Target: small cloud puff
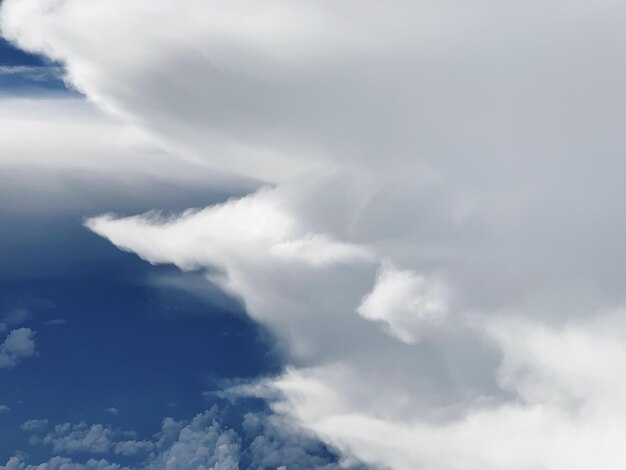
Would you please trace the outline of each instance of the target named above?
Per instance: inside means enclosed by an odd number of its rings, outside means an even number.
[[[11,331],[0,346],[0,368],[10,368],[14,367],[24,359],[33,357],[37,355],[34,338],[36,333],[28,328],[20,328]]]
[[[363,318],[384,323],[388,330],[389,334],[406,343],[411,344],[418,342],[424,329],[441,324],[445,318],[448,310],[444,288],[437,280],[421,275],[409,270],[400,270],[390,265],[379,271],[374,287],[363,299],[357,311]]]
[[[48,426],[49,423],[47,419],[32,419],[24,422],[20,427],[23,431],[30,433],[35,433],[44,431]]]

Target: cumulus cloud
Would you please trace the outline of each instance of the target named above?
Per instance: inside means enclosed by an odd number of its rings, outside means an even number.
[[[234,431],[222,428],[214,419],[211,412],[196,416],[188,425],[181,426],[172,421],[164,421],[163,430],[157,445],[162,449],[146,467],[152,469],[161,469],[165,468],[178,469],[211,468],[222,470],[238,468],[240,445],[239,437]],[[173,443],[169,440],[174,438]]]
[[[11,411],[11,408],[8,406],[4,405],[0,405],[0,413],[3,413]]]
[[[23,360],[37,355],[34,338],[36,333],[29,328],[19,328],[11,331],[0,345],[0,368],[13,368]]]
[[[397,468],[486,469],[511,468],[516,469],[539,468],[564,469],[608,468],[625,458],[618,435],[623,431],[623,400],[620,395],[621,377],[615,373],[624,359],[623,337],[625,324],[620,312],[599,318],[572,323],[564,327],[547,327],[541,323],[522,319],[502,319],[486,328],[491,341],[503,352],[503,360],[497,373],[499,385],[517,398],[504,402],[478,402],[455,419],[435,420],[417,419],[389,421],[371,413],[354,414],[342,398],[342,390],[333,389],[319,372],[293,371],[277,383],[290,398],[289,409],[314,427],[322,435],[326,435],[347,452],[353,452],[370,462]],[[414,445],[417,442],[428,442],[427,446]]]
[[[63,457],[54,457],[42,464],[34,465],[24,462],[22,458],[16,456],[9,459],[5,466],[0,466],[1,470],[120,470],[124,468],[116,464],[111,464],[105,460],[99,460],[91,459],[84,463],[76,462],[69,458]]]
[[[35,432],[36,442],[51,445],[55,453],[109,454],[114,457],[97,460],[91,459],[84,463],[58,455],[38,467],[27,463],[19,456],[11,458],[5,466],[0,466],[1,470],[38,468],[45,469],[67,468],[74,470],[128,468],[188,470],[207,469],[220,470],[253,469],[258,470],[275,469],[281,466],[288,468],[336,470],[340,468],[332,454],[310,435],[304,434],[282,419],[259,413],[248,413],[244,416],[240,434],[220,421],[216,408],[197,415],[189,422],[165,418],[160,431],[150,440],[123,440],[125,434],[102,425],[70,424],[58,425],[42,439],[38,436],[42,429],[34,420],[31,425],[23,426],[24,431]],[[129,467],[111,463],[117,455],[127,458],[139,458],[140,462]]]
[[[20,46],[65,63],[65,78],[114,119],[114,129],[130,129],[166,152],[276,184],[217,205],[167,218],[149,214],[130,217],[103,216],[87,220],[89,229],[149,261],[207,273],[208,280],[241,300],[250,316],[270,329],[284,348],[286,369],[279,377],[246,387],[247,392],[268,398],[275,413],[312,432],[350,458],[399,469],[607,469],[626,461],[617,437],[624,434],[621,371],[626,251],[621,237],[625,229],[622,149],[626,68],[622,59],[626,15],[622,4],[606,0],[575,6],[562,0],[516,2],[474,1],[379,2],[227,2],[190,0],[158,5],[148,1],[4,0],[0,17],[3,33]],[[191,442],[223,442],[224,449],[236,449],[235,439],[202,425],[201,437],[189,428]],[[172,459],[195,458],[196,454],[172,450]],[[196,458],[219,458],[209,451]]]
[[[352,462],[344,461],[339,464],[330,459],[326,450],[321,447],[319,442],[313,435],[304,433],[285,418],[274,415],[269,417],[255,413],[246,413],[242,425],[244,435],[250,442],[243,452],[250,468],[265,468],[269,469],[294,468],[328,470],[337,470],[341,468],[349,468],[356,469],[362,467],[353,465]]]
[[[101,424],[89,425],[85,423],[74,424],[65,423],[56,426],[49,432],[40,437],[35,436],[35,441],[52,447],[53,452],[65,454],[79,453],[106,454],[111,452],[121,455],[130,456],[146,454],[152,450],[153,444],[147,441],[139,441],[135,439],[128,439],[129,435],[122,431],[112,429]],[[37,428],[32,431],[41,430]]]
[[[355,324],[352,312],[359,295],[358,286],[371,282],[370,275],[376,268],[375,259],[370,251],[358,244],[350,244],[334,239],[333,234],[312,232],[312,225],[298,219],[288,201],[293,187],[276,189],[263,189],[244,198],[236,199],[198,211],[189,211],[180,218],[162,219],[153,216],[118,219],[108,216],[87,220],[87,227],[110,239],[123,249],[133,251],[152,263],[173,262],[185,270],[210,268],[207,277],[228,292],[243,299],[249,313],[255,318],[284,333],[282,337],[295,354],[303,359],[311,353],[311,347],[317,350],[342,348],[343,327],[336,329],[338,336],[332,337],[321,318],[338,324]],[[334,296],[328,286],[336,283],[338,278],[324,277],[323,272],[345,272],[344,292]],[[341,311],[343,307],[350,309],[348,315]],[[289,315],[290,321],[286,323],[283,315]]]

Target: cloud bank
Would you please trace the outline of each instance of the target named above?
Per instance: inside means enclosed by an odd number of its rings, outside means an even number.
[[[395,2],[181,1],[174,3],[66,0],[4,0],[0,18],[3,34],[24,49],[42,53],[64,64],[66,79],[124,128],[137,129],[165,153],[271,183],[247,196],[164,219],[151,214],[121,218],[110,214],[88,220],[89,229],[152,263],[172,263],[184,270],[206,270],[210,282],[241,299],[251,317],[269,328],[283,347],[287,366],[281,376],[238,390],[267,398],[275,412],[341,450],[345,458],[394,469],[609,469],[626,461],[620,440],[626,431],[620,369],[626,356],[623,281],[626,277],[623,134],[626,69],[620,45],[626,40],[625,7],[609,0],[580,4],[562,1],[495,2],[490,0]]]
[[[306,470],[337,470],[341,467],[334,463],[334,457],[310,436],[297,430],[280,418],[260,413],[245,413],[239,433],[224,424],[217,409],[211,409],[196,416],[188,422],[165,418],[160,431],[149,439],[137,440],[132,432],[117,430],[101,424],[89,425],[85,423],[56,425],[49,430],[47,420],[32,420],[23,424],[22,429],[30,434],[31,445],[41,444],[52,447],[57,455],[46,462],[37,465],[29,464],[27,456],[19,455],[12,457],[0,470],[22,469],[26,470],[37,469],[49,470],[56,469],[87,470],[96,469],[156,469],[186,470],[209,469],[218,470],[257,469],[300,468]],[[121,465],[113,461],[123,457],[138,460],[136,464]]]

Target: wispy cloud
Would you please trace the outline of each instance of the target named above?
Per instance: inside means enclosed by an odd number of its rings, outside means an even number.
[[[35,66],[13,65],[0,65],[0,76],[17,76],[27,80],[41,82],[51,80],[61,80],[63,71],[61,67],[55,66]]]

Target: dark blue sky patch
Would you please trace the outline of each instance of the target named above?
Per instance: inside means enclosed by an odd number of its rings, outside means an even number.
[[[0,94],[12,94],[29,95],[56,92],[70,93],[75,94],[76,92],[68,88],[62,78],[62,68],[60,64],[52,63],[43,57],[31,54],[16,48],[12,44],[0,37]]]
[[[62,78],[62,73],[61,69],[55,66],[4,66],[0,65],[0,93],[5,95],[9,94],[30,95],[40,95],[43,93],[51,93],[76,94],[76,92],[68,88]]]
[[[47,60],[40,56],[28,53],[15,47],[4,38],[0,37],[0,66],[15,66],[19,65],[28,66],[46,66],[50,64]]]
[[[271,336],[245,317],[238,302],[220,294],[213,303],[210,296],[201,296],[174,286],[159,285],[153,279],[185,277],[172,267],[151,266],[131,254],[123,252],[85,229],[74,215],[43,217],[31,214],[4,214],[2,261],[0,268],[0,315],[19,309],[27,309],[32,314],[21,326],[35,330],[38,357],[25,360],[13,369],[0,369],[0,405],[10,406],[11,411],[0,414],[0,463],[19,450],[28,451],[35,457],[47,458],[48,449],[29,446],[26,435],[18,427],[28,419],[48,418],[53,423],[74,422],[109,423],[117,428],[134,430],[145,437],[156,433],[164,416],[188,419],[209,406],[202,393],[224,378],[251,378],[277,373],[281,361],[273,351]],[[197,284],[199,274],[189,274],[193,284]],[[107,412],[113,406],[119,414]]]

